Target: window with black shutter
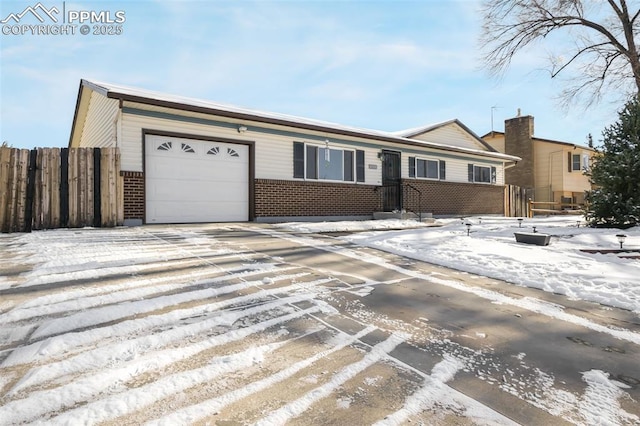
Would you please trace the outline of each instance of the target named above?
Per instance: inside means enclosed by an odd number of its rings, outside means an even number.
[[[365,180],[365,160],[364,151],[360,150],[356,150],[356,178],[357,182],[364,182]]]
[[[296,178],[304,178],[305,163],[304,162],[304,144],[299,142],[294,142],[293,147],[293,170],[294,168],[293,177]]]
[[[359,182],[365,182],[364,150],[352,150],[307,144],[300,142],[293,142],[293,177],[297,178],[313,180],[323,180],[353,182],[355,180]]]

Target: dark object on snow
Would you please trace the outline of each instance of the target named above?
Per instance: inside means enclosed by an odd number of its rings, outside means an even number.
[[[514,233],[517,242],[521,243],[532,244],[536,245],[545,246],[549,244],[551,236],[550,235],[537,232],[535,233],[519,232]]]

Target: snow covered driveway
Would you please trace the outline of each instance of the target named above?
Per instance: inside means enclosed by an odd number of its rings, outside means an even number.
[[[231,224],[47,231],[28,234],[0,235],[0,424],[238,424],[473,424],[640,423],[640,327],[630,313],[575,301],[564,305],[565,299],[468,274],[454,272],[325,236],[295,234],[265,225]]]

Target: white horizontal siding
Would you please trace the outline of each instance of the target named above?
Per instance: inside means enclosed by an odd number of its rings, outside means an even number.
[[[381,161],[378,157],[379,150],[375,149],[365,149],[365,184],[376,185],[382,185],[382,165]],[[371,169],[369,165],[375,166],[375,169]]]
[[[439,156],[434,152],[426,152],[422,155],[413,152],[402,155],[401,166],[402,178],[409,178],[409,164],[408,157],[414,157],[441,160],[445,161],[446,174],[445,181],[452,182],[468,182],[468,164],[473,164],[485,166],[492,166],[496,167],[496,185],[504,185],[504,171],[502,165],[499,163],[489,163],[472,158],[466,159],[455,159],[447,157]]]
[[[318,139],[280,135],[276,133],[250,130],[245,133],[238,133],[235,126],[229,127],[222,127],[199,123],[163,118],[152,117],[124,112],[122,119],[122,142],[121,146],[122,158],[122,170],[131,171],[142,171],[143,167],[142,139],[144,130],[164,131],[196,136],[217,137],[242,141],[251,141],[255,143],[255,177],[259,179],[271,179],[286,180],[293,179],[293,142],[302,142],[323,145]],[[377,157],[378,150],[364,148],[365,154],[365,184],[378,185],[381,180],[381,173],[380,162]],[[331,142],[330,147],[335,148],[355,149],[347,144]],[[368,164],[378,164],[376,170],[368,169]]]
[[[452,123],[447,125],[427,132],[413,137],[413,139],[443,144],[465,148],[486,150],[486,147],[479,142],[471,135],[455,123]]]
[[[127,113],[123,113],[122,122],[122,130],[121,158],[122,170],[131,171],[142,171],[143,167],[143,130],[149,130],[181,133],[188,135],[211,137],[234,138],[242,140],[249,140],[249,138],[239,137],[240,134],[235,130],[169,119],[151,117]]]
[[[324,146],[324,136],[319,139],[317,134],[309,133],[308,137],[301,135],[302,131],[261,123],[244,122],[235,124],[229,119],[182,111],[164,110],[154,107],[154,113],[168,112],[186,117],[178,119],[167,117],[155,117],[124,111],[121,125],[122,141],[121,145],[122,159],[122,171],[143,171],[143,130],[164,131],[196,136],[217,137],[240,141],[250,141],[255,143],[255,178],[262,179],[293,180],[293,142],[299,142]],[[374,141],[358,139],[351,145],[344,136],[341,140],[336,140],[328,136],[330,148],[356,149],[365,151],[365,185],[381,185],[382,167],[378,155],[381,150],[387,148],[398,151],[397,146],[393,147]],[[464,154],[443,153],[433,149],[421,149],[413,146],[410,152],[401,152],[401,171],[403,179],[408,177],[408,157],[419,155],[415,153],[422,150],[426,157],[444,159],[447,163],[447,181],[460,182],[467,182],[467,164],[474,162],[473,157],[461,158]],[[219,127],[210,123],[188,121],[194,118],[220,122]],[[502,182],[502,168],[499,163],[490,163],[498,168],[498,183]],[[242,134],[237,131],[237,124],[244,124],[250,129]],[[486,159],[476,163],[488,165]],[[288,130],[298,135],[287,134]],[[144,106],[136,105],[139,109]]]
[[[118,105],[118,100],[108,98],[96,92],[91,92],[91,96],[88,107],[86,119],[84,120],[80,142],[80,147],[112,147],[116,146],[117,133],[116,118],[119,110]]]

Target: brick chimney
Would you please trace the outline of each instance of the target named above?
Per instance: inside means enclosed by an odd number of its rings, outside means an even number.
[[[510,168],[505,171],[505,179],[506,183],[519,186],[525,188],[535,188],[534,171],[534,149],[532,140],[534,132],[534,117],[529,115],[521,116],[520,109],[518,109],[517,117],[505,120],[505,154],[514,155],[522,158],[515,167]]]

